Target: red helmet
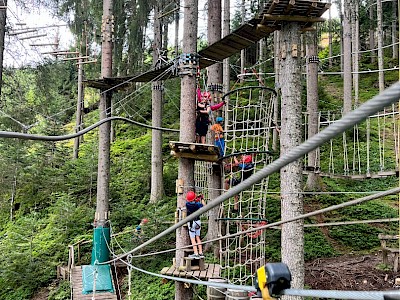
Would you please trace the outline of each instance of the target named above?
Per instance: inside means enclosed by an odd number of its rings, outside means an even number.
[[[189,191],[186,196],[187,201],[191,201],[190,202],[195,200],[196,196],[196,195],[193,191]]]
[[[144,220],[143,218],[141,222],[144,224],[148,223],[148,219],[146,218],[144,218]]]
[[[250,155],[243,155],[242,160],[244,163],[251,163],[252,161],[252,156]]]

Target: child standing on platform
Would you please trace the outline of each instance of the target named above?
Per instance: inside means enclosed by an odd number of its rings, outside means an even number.
[[[203,252],[200,235],[201,225],[200,217],[196,217],[196,218],[188,223],[188,229],[191,242],[193,249],[193,254],[188,257],[197,259],[204,258]],[[189,191],[186,196],[186,204],[187,216],[195,212],[199,209],[205,205],[205,203],[203,195],[196,196],[195,191]]]

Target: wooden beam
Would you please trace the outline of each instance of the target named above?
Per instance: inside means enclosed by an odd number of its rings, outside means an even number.
[[[88,56],[83,56],[81,57],[77,57],[63,58],[62,61],[77,60],[82,59],[86,59],[90,57]]]
[[[11,36],[27,33],[36,32],[39,30],[35,29],[28,29],[26,30],[14,31],[9,33],[9,36]]]
[[[271,14],[275,8],[279,3],[279,0],[273,0],[271,4],[271,5],[266,13],[269,14]]]
[[[177,7],[165,13],[158,16],[158,18],[162,18],[180,9],[180,7]]]
[[[306,14],[308,17],[311,13],[313,11],[318,7],[318,3],[315,1],[313,1],[309,7],[306,13]]]
[[[290,0],[284,11],[284,13],[285,15],[289,13],[295,5],[296,1],[294,0]]]
[[[279,21],[298,22],[312,22],[310,23],[317,22],[324,22],[325,20],[325,18],[319,17],[303,16],[293,15],[276,15],[264,14],[263,20],[264,19],[268,21]]]
[[[21,37],[18,39],[23,40],[24,40],[36,38],[47,36],[47,35],[45,32],[44,34],[40,34],[31,36]]]
[[[42,46],[57,46],[60,44],[56,43],[45,43],[41,44],[30,44],[29,46],[33,47]]]

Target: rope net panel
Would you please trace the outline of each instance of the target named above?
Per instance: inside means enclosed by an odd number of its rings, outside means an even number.
[[[399,161],[398,152],[399,112],[397,107],[394,105],[375,115],[369,117],[366,121],[354,126],[352,130],[349,130],[331,140],[320,148],[321,165],[320,169],[322,173],[335,174],[353,177],[362,176],[359,178],[370,177],[395,175],[399,167]],[[320,123],[320,131],[330,124],[340,119],[341,113],[328,112],[320,115],[324,121]]]
[[[271,159],[267,152],[270,147],[273,107],[275,91],[264,87],[246,87],[231,92],[229,103],[225,109],[225,156],[233,155],[224,160],[225,188],[229,188],[232,182],[240,180],[245,174],[235,166],[235,159],[239,160],[243,157],[235,153],[245,153],[252,156],[252,162],[254,169],[251,174],[270,163]],[[220,240],[220,261],[222,276],[234,284],[254,284],[254,275],[257,269],[265,263],[265,232],[260,230],[249,234],[244,234],[237,237]],[[237,197],[232,198],[220,207],[220,235],[235,233],[266,224],[265,210],[266,206],[266,192],[268,188],[268,176],[250,189],[241,192]]]

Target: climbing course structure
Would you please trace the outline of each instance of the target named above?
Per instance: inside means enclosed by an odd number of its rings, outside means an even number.
[[[242,88],[232,91],[225,96],[230,98],[225,116],[226,140],[226,157],[223,161],[225,177],[225,189],[235,185],[258,169],[265,167],[271,160],[270,149],[273,106],[276,95],[274,90],[259,86]],[[232,283],[242,284],[251,283],[253,275],[258,267],[265,263],[265,250],[266,244],[264,231],[261,230],[220,241],[220,261],[223,277],[228,279]],[[268,222],[265,214],[266,200],[266,192],[268,188],[268,177],[223,204],[220,210],[219,225],[221,235],[238,232],[264,225]]]

